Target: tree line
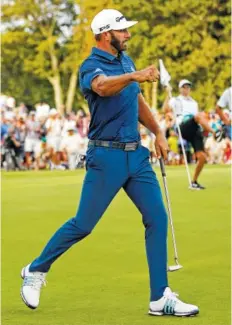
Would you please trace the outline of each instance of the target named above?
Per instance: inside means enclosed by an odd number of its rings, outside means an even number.
[[[120,10],[128,19],[139,20],[137,24],[130,29],[132,37],[128,44],[128,53],[135,62],[137,69],[141,69],[151,64],[158,65],[158,59],[162,58],[172,78],[171,82],[174,94],[178,93],[178,80],[186,78],[193,82],[193,96],[199,103],[200,108],[208,110],[214,108],[217,97],[221,95],[222,91],[229,86],[231,73],[230,68],[230,2],[225,0],[168,0],[90,0],[12,0],[2,2],[2,92],[7,95],[13,95],[17,100],[33,105],[42,100],[48,102],[62,113],[81,108],[86,108],[86,104],[78,86],[78,72],[80,64],[89,54],[94,43],[94,38],[90,28],[91,21],[95,14],[104,8],[112,8]],[[156,83],[144,83],[142,87],[143,94],[152,108],[160,108],[165,95],[160,85]]]

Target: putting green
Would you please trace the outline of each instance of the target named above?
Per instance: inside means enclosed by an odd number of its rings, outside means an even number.
[[[199,316],[190,318],[160,317],[147,316],[149,297],[148,276],[144,245],[144,231],[139,213],[123,191],[118,194],[91,236],[74,246],[54,264],[47,278],[48,282],[47,287],[43,289],[40,307],[35,310],[28,309],[21,300],[19,293],[21,283],[20,274],[21,268],[37,256],[55,230],[69,218],[75,214],[85,171],[9,172],[2,175],[2,325],[9,325],[168,325],[174,324],[189,325],[230,325],[230,168],[226,166],[206,166],[200,180],[208,189],[204,191],[188,191],[187,186],[187,176],[183,166],[167,168],[168,183],[180,262],[185,267],[181,270],[168,275],[171,288],[179,293],[182,300],[199,305],[200,311]],[[173,264],[173,253],[171,240],[169,240],[169,264]],[[156,168],[160,180],[160,171]]]

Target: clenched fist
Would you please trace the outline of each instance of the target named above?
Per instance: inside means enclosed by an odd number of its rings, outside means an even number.
[[[153,65],[150,66],[142,70],[134,72],[132,74],[133,81],[138,81],[136,82],[142,83],[147,81],[148,82],[153,82],[158,80],[160,74],[157,68]]]

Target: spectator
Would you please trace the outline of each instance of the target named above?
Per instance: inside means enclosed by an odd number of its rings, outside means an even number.
[[[153,134],[149,133],[149,132],[144,126],[140,125],[140,130],[141,142],[143,146],[147,148],[150,152],[150,162],[153,164],[155,164],[157,160],[155,154],[154,142],[155,140],[153,136]]]
[[[168,142],[168,143],[170,150],[168,154],[168,160],[169,164],[174,165],[178,165],[180,161],[180,156],[178,152],[178,139],[177,135],[173,129],[170,129],[169,133]]]
[[[7,96],[1,93],[0,96],[0,109],[6,109],[7,100]]]
[[[5,116],[5,112],[2,112],[1,115],[1,143],[5,142],[4,141],[5,136],[8,134],[9,125],[9,121],[7,120]]]
[[[45,125],[47,133],[47,144],[50,151],[50,157],[51,155],[52,164],[51,162],[52,169],[61,169],[60,163],[61,159],[61,149],[60,151],[61,138],[63,123],[63,121],[59,118],[57,110],[54,108],[52,108],[49,113],[49,117],[46,122]]]
[[[8,107],[5,111],[5,118],[8,120],[13,121],[16,116],[16,115],[12,108]]]
[[[15,98],[11,96],[9,96],[6,101],[6,105],[9,110],[13,110],[15,108],[16,104]]]
[[[67,113],[65,117],[65,118],[62,131],[62,135],[63,137],[67,135],[67,131],[71,129],[76,129],[76,122],[71,113]]]
[[[216,108],[216,113],[218,114],[225,125],[226,132],[226,136],[231,140],[231,123],[232,105],[232,87],[230,87],[225,90],[220,98],[217,103]],[[230,111],[224,109],[226,108],[230,109],[228,110]]]
[[[15,126],[15,131],[18,135],[18,139],[20,143],[20,155],[22,162],[24,159],[25,154],[24,150],[25,146],[25,141],[27,133],[27,129],[26,124],[23,117],[19,117],[16,121]]]
[[[13,169],[17,168],[20,170],[22,169],[20,159],[20,146],[21,146],[19,141],[16,137],[15,131],[13,127],[9,128],[8,133],[5,139],[4,144],[5,150],[3,162],[3,166],[5,166],[7,170],[9,168],[8,163],[14,162],[12,163],[14,164],[10,167]]]
[[[84,139],[87,136],[89,123],[89,116],[88,118],[83,110],[79,110],[77,113],[76,120],[76,126],[78,130],[78,132]]]
[[[22,101],[16,109],[15,108],[15,113],[19,116],[24,117],[22,118],[26,118],[27,114],[28,114],[28,110],[26,106]]]
[[[31,111],[29,115],[29,119],[26,123],[26,128],[27,134],[25,140],[25,149],[26,161],[26,165],[28,169],[31,168],[32,164],[32,159],[35,152],[35,149],[39,141],[40,133],[40,123],[35,119],[36,113],[35,111]]]
[[[47,142],[45,137],[42,137],[35,149],[35,168],[36,170],[45,169],[48,167],[50,160],[50,154],[47,146]]]
[[[36,109],[36,118],[42,123],[47,119],[49,115],[50,107],[46,102],[43,101],[35,105]]]
[[[73,127],[69,127],[67,131],[68,135],[64,137],[61,143],[61,151],[65,151],[64,152],[67,156],[68,163],[69,169],[71,169],[72,170],[76,168],[78,157],[80,155],[84,155],[86,151],[83,151],[83,139],[79,134],[75,133],[75,131]]]
[[[223,155],[225,147],[225,143],[223,139],[219,144],[211,134],[206,140],[205,144],[205,148],[207,156],[207,162],[210,164],[219,164],[223,162]]]

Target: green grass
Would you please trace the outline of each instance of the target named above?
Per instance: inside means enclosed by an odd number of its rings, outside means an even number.
[[[37,256],[55,230],[69,218],[75,214],[84,175],[84,171],[48,172],[12,172],[2,174],[2,325],[154,325],[170,325],[174,324],[187,325],[230,325],[230,168],[226,166],[206,166],[201,178],[202,183],[207,186],[207,190],[196,192],[187,190],[187,178],[184,167],[173,167],[167,168],[168,182],[180,261],[184,268],[180,271],[168,275],[171,288],[180,293],[180,298],[187,302],[200,305],[200,316],[190,318],[160,317],[152,317],[147,315],[149,297],[147,268],[144,245],[144,232],[139,212],[121,190],[90,237],[74,246],[55,263],[48,276],[48,286],[43,289],[41,303],[37,310],[30,310],[22,302],[19,293],[21,283],[20,274],[21,268]],[[173,265],[173,254],[171,242],[169,240],[169,262]],[[157,168],[157,174],[160,179],[160,172]]]

